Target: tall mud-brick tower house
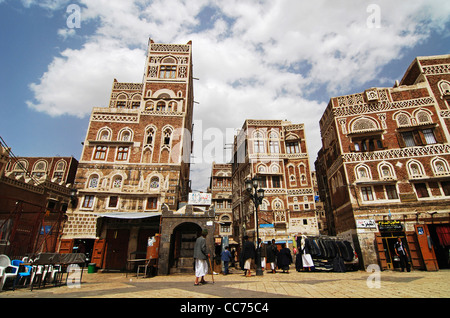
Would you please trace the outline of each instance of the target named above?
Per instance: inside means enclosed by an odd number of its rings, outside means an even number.
[[[106,269],[124,269],[129,258],[145,258],[149,238],[160,232],[162,209],[177,211],[181,202],[186,202],[188,198],[193,110],[192,57],[192,42],[183,45],[175,44],[157,44],[150,39],[144,73],[143,83],[121,83],[114,79],[110,100],[108,107],[93,108],[75,181],[76,199],[67,213],[68,217],[61,242],[60,251],[84,251],[98,267]]]
[[[320,122],[322,145],[316,164],[317,177],[330,228],[336,236],[352,237],[361,263],[365,267],[376,264],[382,269],[400,270],[400,264],[395,258],[395,244],[400,239],[409,253],[412,269],[433,270],[449,268],[450,230],[450,68],[450,55],[417,57],[408,68],[401,81],[395,83],[393,87],[371,87],[363,92],[331,98]]]

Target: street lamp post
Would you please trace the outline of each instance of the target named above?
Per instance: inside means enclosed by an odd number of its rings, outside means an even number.
[[[259,237],[258,206],[261,204],[264,197],[264,190],[261,188],[258,189],[259,185],[259,180],[256,176],[252,179],[248,179],[245,181],[246,189],[255,206],[256,234],[257,234],[256,263],[256,276],[263,276],[263,271],[261,267],[261,252],[259,242]]]

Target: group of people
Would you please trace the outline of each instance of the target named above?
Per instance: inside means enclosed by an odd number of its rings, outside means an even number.
[[[269,241],[267,245],[261,243],[261,238],[258,241],[258,248],[260,248],[261,254],[261,267],[262,269],[266,268],[266,264],[269,263],[270,265],[270,273],[276,273],[276,268],[281,269],[285,273],[289,273],[289,267],[293,260],[290,249],[286,247],[286,244],[282,244],[280,251],[275,244],[275,240]],[[251,268],[255,261],[257,261],[256,256],[256,251],[255,244],[251,241],[250,241],[248,236],[244,236],[244,241],[243,248],[241,253],[240,262],[240,266],[244,271],[244,275],[248,277],[251,276]]]
[[[293,262],[293,258],[290,249],[283,243],[279,251],[274,238],[266,244],[262,244],[261,239],[258,239],[258,246],[261,252],[261,267],[264,271],[266,264],[270,264],[270,268],[269,273],[276,273],[277,268],[284,273],[289,273],[290,266]],[[195,276],[196,276],[194,285],[197,286],[207,283],[204,278],[208,271],[208,260],[210,257],[206,247],[206,238],[208,231],[204,229],[201,236],[197,239],[194,248]],[[254,243],[250,241],[248,236],[244,236],[244,241],[240,256],[239,262],[240,268],[244,270],[244,274],[247,278],[251,276],[251,270],[257,260],[257,250]],[[234,259],[227,245],[221,255],[221,259],[224,264],[224,275],[229,274],[229,265]],[[300,245],[302,263],[307,268],[313,265],[311,257],[308,253],[304,253],[305,247]]]

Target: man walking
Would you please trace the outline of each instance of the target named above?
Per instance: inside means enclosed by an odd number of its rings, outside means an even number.
[[[208,233],[207,229],[203,229],[201,237],[198,237],[195,243],[194,248],[195,273],[196,276],[194,286],[198,286],[202,284],[208,283],[204,280],[204,276],[208,273],[208,259],[211,254],[207,253],[206,242],[206,237]],[[200,278],[200,283],[199,281]]]
[[[276,273],[276,269],[275,271],[276,266],[276,262],[278,251],[274,239],[272,239],[271,245],[269,240],[268,245],[266,248],[267,260],[268,263],[270,263],[272,273]]]
[[[221,254],[221,259],[224,263],[224,275],[230,274],[229,273],[229,262],[231,261],[232,257],[232,256],[229,250],[229,246],[226,246],[224,251]]]
[[[398,237],[398,239],[396,243],[394,244],[394,248],[396,255],[400,257],[400,263],[402,270],[403,273],[404,271],[406,266],[407,271],[410,272],[410,268],[408,258],[408,254],[406,249],[403,245],[400,237]]]
[[[244,236],[244,241],[243,245],[242,258],[243,267],[245,271],[245,276],[250,278],[251,274],[251,268],[252,262],[255,258],[255,246],[253,242],[249,241],[249,237],[247,236],[248,235]]]

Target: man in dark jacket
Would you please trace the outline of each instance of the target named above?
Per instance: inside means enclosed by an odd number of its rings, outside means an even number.
[[[252,262],[255,258],[255,246],[253,242],[249,241],[249,237],[246,235],[244,238],[243,248],[241,258],[241,267],[243,267],[245,271],[245,276],[250,278],[251,274],[251,268]]]
[[[276,262],[278,251],[274,240],[273,238],[271,243],[269,240],[267,247],[266,246],[267,261],[271,266],[271,271],[272,273],[276,273]]]

